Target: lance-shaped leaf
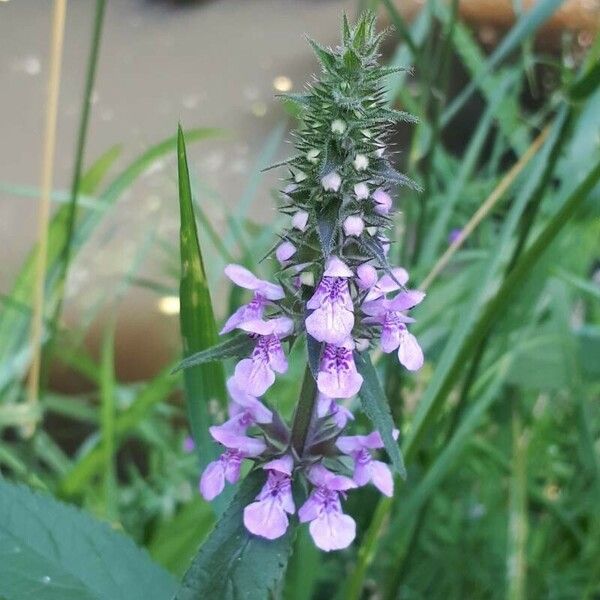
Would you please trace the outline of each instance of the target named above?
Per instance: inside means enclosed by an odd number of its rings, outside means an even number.
[[[187,358],[192,354],[214,346],[218,339],[211,298],[199,244],[194,213],[184,137],[180,126],[177,139],[179,183],[181,272],[180,283],[180,322],[184,353]],[[184,376],[189,420],[203,466],[207,464],[215,454],[215,447],[208,434],[210,422],[207,408],[209,400],[216,399],[224,406],[226,401],[224,370],[222,364],[198,365],[186,371]]]
[[[46,495],[36,493],[23,486],[10,484],[0,479],[0,597],[9,600],[95,600],[102,598],[117,600],[163,600],[172,596],[176,588],[176,582],[169,574],[156,564],[128,538],[110,528],[108,524],[97,521],[78,509],[59,502]]]
[[[354,356],[357,369],[364,379],[361,389],[359,393],[363,409],[381,435],[386,450],[394,467],[403,479],[407,476],[402,455],[398,443],[394,438],[393,431],[395,427],[391,414],[388,402],[380,383],[375,369],[372,364],[368,354],[355,352]]]
[[[333,199],[328,202],[326,206],[317,212],[316,217],[318,234],[321,245],[322,251],[326,258],[330,255],[335,239],[336,232],[339,228],[339,212],[341,204],[340,200]]]
[[[255,536],[247,531],[243,523],[243,509],[250,503],[254,501],[265,481],[265,473],[261,471],[253,471],[242,483],[238,492],[197,555],[186,574],[174,600],[190,600],[209,599],[230,600],[270,598],[282,577],[292,549],[293,536],[292,523],[284,536],[274,540],[268,540]]]
[[[230,358],[242,358],[247,356],[252,349],[255,343],[246,333],[239,333],[224,341],[199,352],[192,354],[180,362],[172,372],[174,373],[183,369],[187,369],[194,366],[224,360]]]

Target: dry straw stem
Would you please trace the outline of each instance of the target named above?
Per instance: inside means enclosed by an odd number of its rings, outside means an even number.
[[[439,274],[447,265],[452,257],[470,235],[489,213],[508,189],[522,170],[540,148],[548,135],[550,129],[547,126],[537,137],[519,160],[508,172],[501,180],[497,186],[474,214],[462,230],[459,235],[449,246],[425,278],[419,288],[424,291],[429,287]]]
[[[53,12],[49,70],[42,163],[40,204],[38,222],[38,251],[32,313],[31,341],[32,363],[28,381],[27,394],[27,402],[33,406],[38,404],[39,394],[44,296],[45,276],[47,265],[48,227],[50,216],[50,200],[53,182],[53,176],[58,107],[65,19],[67,4],[67,0],[54,0]],[[24,436],[31,436],[35,428],[34,421],[23,430]]]

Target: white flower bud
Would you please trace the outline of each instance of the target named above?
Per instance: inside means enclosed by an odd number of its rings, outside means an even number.
[[[362,182],[357,184],[354,187],[354,192],[358,200],[363,200],[368,198],[369,196],[369,189],[366,183]]]
[[[363,219],[357,215],[350,215],[344,220],[343,225],[343,229],[346,236],[360,236],[364,230],[365,227]]]
[[[367,157],[363,154],[357,154],[353,162],[354,167],[358,171],[363,171],[367,169],[369,165],[369,161]]]
[[[341,135],[345,132],[346,128],[347,127],[345,122],[341,119],[337,119],[332,122],[331,126],[331,130],[333,134]]]
[[[322,178],[321,182],[323,187],[325,191],[330,191],[337,192],[341,185],[341,177],[336,171],[332,171]]]
[[[292,226],[300,231],[304,231],[308,222],[309,214],[306,210],[298,210],[294,215],[292,219]]]

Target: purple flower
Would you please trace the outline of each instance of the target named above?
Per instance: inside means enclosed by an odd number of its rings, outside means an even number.
[[[366,436],[359,435],[355,436],[342,436],[338,438],[336,445],[340,451],[352,457],[354,464],[354,469],[353,480],[359,486],[365,485],[370,481],[385,495],[391,497],[393,494],[393,479],[389,466],[380,461],[374,460],[371,455],[370,450],[384,447],[383,441],[379,432],[376,431]],[[396,429],[395,434],[396,439],[398,433]]]
[[[397,294],[395,298],[390,300],[382,298],[369,302],[365,302],[361,308],[368,317],[362,321],[381,324],[381,348],[383,352],[390,353],[397,349],[400,363],[410,370],[415,371],[422,367],[424,360],[423,353],[415,337],[407,329],[406,324],[415,321],[401,312],[408,309],[420,303],[425,295],[422,291],[411,290]]]
[[[387,215],[390,211],[392,207],[392,199],[390,195],[380,187],[372,195],[373,199],[375,202],[375,212],[381,215]]]
[[[343,405],[339,404],[333,399],[319,392],[317,399],[317,415],[320,419],[329,415],[339,429],[343,429],[349,420],[354,420],[354,417],[351,411]]]
[[[225,334],[240,326],[244,322],[262,318],[265,306],[271,301],[280,300],[285,296],[283,288],[279,285],[258,278],[253,274],[242,266],[234,264],[230,264],[225,269],[226,276],[237,285],[243,288],[254,291],[254,296],[251,302],[238,308],[228,319],[220,333]]]
[[[257,423],[271,423],[273,419],[273,415],[271,411],[264,406],[260,401],[240,388],[232,376],[227,382],[227,387],[232,400],[229,406],[229,413],[230,419],[221,425],[211,427],[211,431],[222,429],[227,429],[239,433],[245,433],[248,428]]]
[[[317,387],[320,392],[332,398],[349,398],[355,395],[360,389],[364,378],[357,372],[353,357],[352,344],[347,342],[344,346],[336,346],[332,344],[326,344],[322,354],[320,368],[317,378]]]
[[[306,305],[308,309],[315,309],[306,319],[306,330],[315,339],[322,342],[341,344],[350,336],[354,323],[353,305],[348,284],[348,278],[352,276],[352,272],[339,258],[331,257],[329,261],[323,277],[315,292]]]
[[[243,520],[245,526],[251,533],[267,539],[275,539],[281,536],[286,532],[288,525],[288,513],[293,514],[295,510],[291,487],[291,478],[293,463],[291,456],[287,455],[266,463],[263,467],[268,473],[266,483],[254,502],[245,507]]]
[[[325,191],[330,191],[337,192],[341,185],[341,177],[336,171],[332,171],[326,175],[321,179],[321,183]]]
[[[226,450],[217,460],[208,464],[202,475],[199,486],[201,494],[208,502],[220,494],[224,488],[225,482],[234,483],[239,479],[241,463],[243,459],[260,455],[267,447],[263,440],[242,435],[236,432],[218,427],[211,427],[209,430],[214,439],[224,445]]]
[[[358,215],[350,215],[344,220],[343,225],[343,231],[346,236],[359,236],[363,233],[365,226],[363,219]]]
[[[310,522],[309,530],[316,546],[325,551],[336,550],[346,548],[355,539],[356,525],[353,519],[342,512],[340,497],[347,490],[357,486],[350,478],[334,474],[321,465],[315,465],[308,471],[308,478],[315,487],[306,501],[299,510],[298,514],[300,522]]]
[[[278,246],[275,252],[278,262],[283,265],[296,253],[297,249],[290,241],[285,241]]]
[[[390,292],[397,291],[406,284],[409,278],[408,272],[404,269],[400,267],[392,269],[393,278],[389,273],[382,276],[371,288],[364,301],[369,301],[374,300]]]
[[[241,360],[237,365],[234,372],[234,380],[237,387],[244,390],[253,397],[261,396],[275,381],[275,372],[282,373],[287,372],[288,364],[279,338],[285,337],[293,331],[293,321],[287,317],[279,317],[266,321],[250,321],[242,324],[241,328],[250,333],[257,334],[257,342],[250,358]]]

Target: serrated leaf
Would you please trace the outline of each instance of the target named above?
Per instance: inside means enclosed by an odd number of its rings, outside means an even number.
[[[252,349],[255,343],[246,333],[238,333],[232,337],[205,350],[193,354],[181,361],[172,372],[175,373],[183,369],[186,369],[194,366],[212,362],[224,360],[230,358],[241,358],[247,356]]]
[[[308,37],[308,41],[316,55],[323,67],[329,70],[333,70],[335,68],[336,64],[335,56],[329,51],[313,40]]]
[[[106,524],[95,520],[81,511],[24,487],[0,480],[0,597],[10,600],[95,600],[103,599],[120,600],[163,600],[172,596],[176,588],[176,582],[170,575],[157,565],[129,539],[113,530]]]
[[[325,207],[321,210],[316,211],[317,229],[322,250],[325,257],[330,255],[335,239],[335,235],[339,225],[339,212],[342,201],[334,199],[329,201]]]
[[[393,435],[394,426],[388,402],[380,383],[377,374],[368,354],[355,352],[354,356],[357,369],[364,379],[359,395],[363,409],[381,435],[387,452],[395,469],[402,478],[406,478],[406,471],[402,455],[398,444]]]
[[[255,471],[248,475],[242,483],[238,492],[197,555],[184,577],[182,585],[176,594],[174,600],[192,600],[207,599],[230,600],[256,600],[269,598],[282,577],[291,552],[293,539],[293,525],[291,524],[284,536],[274,540],[267,540],[251,534],[245,528],[243,522],[243,509],[255,499],[265,481],[265,472]]]

